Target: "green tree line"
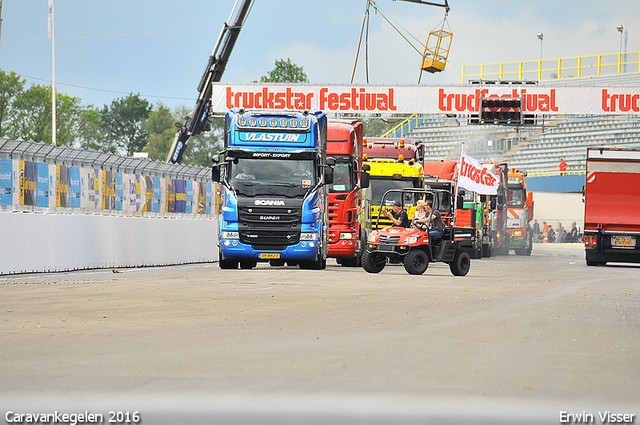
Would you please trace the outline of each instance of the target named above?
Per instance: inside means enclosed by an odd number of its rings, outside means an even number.
[[[184,123],[184,117],[191,111],[186,105],[171,109],[160,102],[152,104],[138,94],[131,94],[113,100],[110,104],[99,107],[92,105],[83,105],[81,99],[57,92],[56,97],[56,140],[58,145],[89,149],[129,156],[136,152],[147,152],[150,159],[165,161],[177,130],[176,123]],[[52,86],[34,84],[27,88],[25,80],[15,73],[0,70],[0,137],[6,136],[14,140],[21,138],[28,141],[52,143]],[[222,149],[224,117],[211,117],[211,130],[190,138],[183,160],[184,164],[206,166],[211,165],[211,156]],[[261,82],[285,83],[309,82],[304,70],[287,59],[276,61],[274,69],[260,79]],[[378,136],[390,126],[378,119],[364,119],[365,135]]]

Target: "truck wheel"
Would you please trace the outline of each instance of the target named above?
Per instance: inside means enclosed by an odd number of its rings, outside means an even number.
[[[315,261],[311,260],[312,261],[300,261],[299,264],[300,269],[315,270],[316,270],[326,269],[326,258],[321,258]]]
[[[249,260],[245,261],[240,261],[240,268],[243,269],[251,269],[253,268],[258,264],[254,261]]]
[[[219,265],[220,269],[237,269],[238,267],[238,261],[236,260],[227,259],[223,260],[222,259],[219,261]]]
[[[532,252],[533,245],[533,241],[532,230],[530,229],[528,229],[528,233],[527,241],[525,247],[525,253],[523,253],[527,256],[530,256]]]
[[[471,262],[468,253],[462,251],[458,251],[453,260],[449,265],[451,271],[453,275],[458,276],[466,276],[469,271]]]
[[[384,268],[386,264],[386,260],[385,256],[375,253],[369,251],[365,251],[362,256],[362,268],[369,273],[377,273],[381,272]]]
[[[428,257],[426,253],[420,249],[412,249],[404,258],[403,264],[405,269],[409,274],[416,275],[421,275],[427,270],[429,262]]]

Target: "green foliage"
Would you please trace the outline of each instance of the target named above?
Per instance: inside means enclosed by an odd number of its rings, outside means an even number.
[[[399,123],[402,119],[385,120],[380,117],[374,117],[370,118],[366,118],[362,119],[364,130],[364,137],[380,137],[389,130]]]
[[[110,150],[115,147],[116,151],[127,156],[131,156],[135,152],[141,152],[146,145],[148,134],[144,126],[144,122],[148,117],[152,107],[147,100],[141,99],[139,94],[131,94],[126,97],[115,99],[110,106],[105,105],[101,111],[101,117],[106,135],[107,143],[106,149]]]
[[[292,63],[290,57],[286,60],[276,60],[274,69],[268,72],[267,76],[262,76],[259,82],[266,83],[292,83],[309,82],[307,75],[304,73],[303,68]]]
[[[51,100],[51,87],[47,87],[39,85],[33,85],[17,97],[13,104],[14,110],[12,122],[9,133],[12,138],[16,138],[21,137],[26,140],[32,140],[36,142],[46,142],[51,143],[51,123],[52,119],[51,112],[52,107]]]
[[[148,141],[144,151],[148,153],[150,159],[165,161],[177,130],[175,126],[177,120],[171,112],[170,109],[161,103],[158,103],[150,113],[144,124],[144,128],[148,135]]]
[[[8,74],[0,70],[0,135],[4,135],[5,128],[9,125],[9,121],[11,118],[10,113],[13,108],[13,104],[18,97],[24,92],[24,80],[19,77],[14,71]]]

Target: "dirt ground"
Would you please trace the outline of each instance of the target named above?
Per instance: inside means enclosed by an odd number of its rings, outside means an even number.
[[[271,423],[264,417],[265,406],[301,406],[323,414],[345,412],[392,411],[396,416],[367,417],[362,423],[393,423],[400,411],[403,424],[439,412],[443,418],[464,420],[466,413],[499,423],[524,416],[527,409],[554,423],[561,423],[561,412],[593,414],[597,424],[599,410],[640,415],[640,268],[633,266],[586,267],[581,244],[535,245],[532,257],[498,257],[473,261],[467,277],[453,277],[446,264],[431,264],[423,276],[408,276],[402,266],[391,265],[376,275],[330,263],[325,271],[309,271],[261,264],[254,270],[220,270],[216,263],[157,268],[80,271],[69,273],[0,276],[0,405],[5,423],[12,423],[5,413],[17,408],[103,408],[104,399],[123,405],[147,406],[147,422],[162,408],[172,412],[202,412],[203,406],[228,412],[259,412],[256,423]],[[321,417],[317,423],[331,423],[335,418]],[[289,423],[276,415],[273,423]]]

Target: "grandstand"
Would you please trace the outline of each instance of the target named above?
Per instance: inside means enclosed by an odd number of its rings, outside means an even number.
[[[525,170],[529,173],[546,174],[558,173],[558,165],[562,157],[568,165],[567,172],[573,174],[585,173],[586,153],[588,147],[599,146],[614,148],[640,148],[640,114],[626,115],[592,115],[570,116],[546,115],[537,117],[537,125],[520,127],[468,124],[466,116],[414,115],[389,131],[384,137],[413,137],[422,139],[425,144],[425,160],[454,160],[460,158],[460,149],[464,142],[464,151],[481,161],[505,161],[511,166]],[[558,68],[543,69],[543,63],[536,61],[538,67],[534,73],[540,76],[552,73],[556,76],[577,73],[578,78],[552,78],[535,82],[540,86],[632,86],[637,87],[640,82],[640,68],[640,56],[637,52],[612,55],[598,55],[596,65],[590,64],[587,58],[578,58],[577,65],[572,62],[575,58],[552,60]],[[502,71],[508,67],[497,64],[500,72],[496,77],[500,83],[509,83],[501,80],[509,77]],[[516,63],[519,78],[527,77],[522,70],[527,68],[527,63]],[[477,66],[485,73],[476,75],[483,79],[492,76],[486,72],[486,66]],[[617,72],[606,74],[606,67]]]

